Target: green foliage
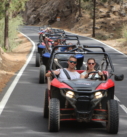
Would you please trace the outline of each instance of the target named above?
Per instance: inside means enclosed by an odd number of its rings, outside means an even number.
[[[121,33],[122,37],[127,41],[127,24],[123,24],[122,26]]]
[[[2,47],[4,43],[4,19],[1,19],[0,22],[0,47]]]
[[[10,19],[9,24],[9,44],[11,49],[10,50],[14,48],[14,46],[15,48],[18,43],[15,42],[15,38],[17,37],[18,30],[17,32],[18,28],[18,26],[22,24],[23,24],[22,18],[19,16],[18,16],[15,18]],[[3,19],[1,20],[0,21],[0,31],[1,29],[0,34],[0,46],[3,47],[4,43],[4,19]]]
[[[22,18],[17,15],[21,12],[20,11],[24,10],[26,1],[29,1],[27,0],[0,0],[0,31],[1,29],[0,34],[0,46],[3,47],[4,47],[4,33],[5,21],[4,23],[5,15],[5,8],[6,6],[4,5],[9,4],[8,8],[9,12],[9,24],[8,22],[9,26],[8,26],[9,28],[9,42],[10,50],[18,44],[16,42],[15,44],[15,39],[17,35],[17,30],[18,26],[22,24]],[[14,15],[16,16],[13,16]]]
[[[29,0],[12,0],[10,4],[10,10],[14,12],[21,12],[19,11],[24,10],[25,6],[25,2]]]
[[[82,0],[81,8],[87,11],[92,11],[93,9],[93,5],[92,0]]]
[[[12,18],[9,22],[9,44],[11,49],[10,50],[17,46],[17,45],[19,43],[15,42],[15,38],[17,37],[18,30],[17,32],[18,29],[18,26],[23,24],[22,18],[19,16],[15,17],[17,18]]]
[[[102,40],[106,40],[109,39],[109,35],[108,35],[103,32],[99,33],[96,33],[96,37],[95,35],[96,39]]]
[[[4,4],[1,0],[0,3],[0,21],[4,16]]]

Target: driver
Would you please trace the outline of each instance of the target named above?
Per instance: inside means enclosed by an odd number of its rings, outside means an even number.
[[[95,68],[96,62],[94,58],[89,58],[87,61],[87,70],[80,74],[82,75],[79,77],[83,79],[84,78],[92,78],[93,74],[95,78],[102,78],[100,79],[105,80],[105,78],[103,74],[104,73],[99,70],[98,73],[92,73],[88,75],[88,73],[95,71],[96,71]]]
[[[80,75],[75,69],[77,63],[77,59],[73,56],[70,56],[67,63],[68,63],[68,68],[65,68],[65,69],[68,73],[70,76],[71,80],[80,78]],[[68,79],[65,73],[64,73],[63,69],[58,69],[54,71],[53,71],[55,75],[59,75],[58,78],[59,81],[68,80]],[[47,72],[49,73],[46,73],[46,77],[50,77],[51,76],[51,72]]]

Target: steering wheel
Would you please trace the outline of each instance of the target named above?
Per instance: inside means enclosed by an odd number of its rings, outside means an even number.
[[[90,79],[94,80],[99,79],[101,78],[97,77],[99,78],[95,78],[95,74],[99,72],[97,71],[93,71],[88,73],[88,78],[90,74],[94,73]]]

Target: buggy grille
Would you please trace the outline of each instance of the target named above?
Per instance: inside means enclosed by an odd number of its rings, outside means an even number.
[[[77,98],[76,107],[78,111],[90,111],[92,106],[91,104],[91,100],[90,96],[82,96]]]

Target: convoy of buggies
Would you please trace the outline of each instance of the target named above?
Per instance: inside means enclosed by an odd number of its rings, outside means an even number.
[[[65,121],[91,122],[92,121],[105,122],[106,126],[107,132],[113,134],[117,134],[119,127],[119,120],[118,101],[114,100],[115,88],[115,82],[112,80],[112,76],[114,76],[114,80],[118,81],[122,81],[124,77],[123,75],[115,75],[114,70],[113,64],[110,57],[103,47],[97,46],[92,46],[82,45],[79,40],[78,36],[66,35],[65,32],[61,35],[53,33],[46,36],[44,34],[43,37],[47,37],[48,39],[44,39],[37,45],[38,51],[36,54],[36,66],[40,66],[39,83],[47,83],[47,87],[45,91],[44,104],[44,117],[48,119],[48,130],[51,132],[58,132],[60,129],[60,121]],[[71,80],[69,74],[65,73],[65,74],[69,80],[58,81],[58,76],[54,74],[53,70],[67,68],[68,64],[67,63],[68,59],[71,55],[75,56],[77,59],[76,71],[80,74],[87,69],[86,63],[88,58],[91,57],[97,58],[97,62],[95,68],[96,71],[90,72],[97,74],[99,69],[102,71],[105,78],[104,80],[94,77],[86,79],[79,79]],[[53,43],[54,39],[61,39],[61,45],[53,47]],[[67,45],[67,40],[76,41],[76,44]],[[45,75],[49,70],[53,76],[45,78]],[[98,53],[97,51],[92,49],[101,49]],[[57,49],[61,49],[57,52],[56,51]],[[48,45],[50,41],[51,45]],[[70,48],[72,50],[66,50]]]

